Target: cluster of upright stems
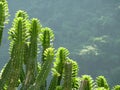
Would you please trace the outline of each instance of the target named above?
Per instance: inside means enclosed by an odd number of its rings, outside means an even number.
[[[20,10],[16,12],[11,29],[9,31],[10,48],[9,49],[10,57],[8,62],[3,68],[0,75],[0,90],[110,90],[110,88],[104,76],[98,76],[95,82],[90,75],[83,75],[80,77],[78,77],[78,66],[77,62],[69,58],[69,52],[66,48],[62,47],[60,47],[56,50],[53,45],[54,38],[54,34],[52,29],[46,27],[42,27],[39,20],[36,18],[29,19],[29,18],[28,14],[24,11]],[[4,27],[6,21],[9,15],[8,10],[8,5],[6,0],[0,0],[0,44],[2,39],[2,34]],[[120,90],[120,85],[116,85],[116,86],[111,89],[115,90]],[[51,76],[48,82],[48,77],[50,74],[50,70],[52,73],[52,78]]]

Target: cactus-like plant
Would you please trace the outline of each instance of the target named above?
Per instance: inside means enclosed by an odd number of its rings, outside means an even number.
[[[97,87],[99,88],[95,88],[95,90],[108,90],[103,87]]]
[[[38,19],[36,18],[29,20],[29,17],[25,11],[21,10],[19,10],[16,14],[13,23],[12,27],[9,32],[10,48],[10,59],[8,62],[3,68],[0,74],[0,90],[16,90],[20,87],[20,90],[47,90],[47,86],[48,90],[108,90],[110,89],[107,83],[106,78],[102,76],[98,76],[96,80],[97,87],[95,87],[95,83],[91,76],[87,75],[82,75],[82,78],[78,77],[78,63],[68,57],[69,53],[69,52],[66,48],[62,47],[58,48],[57,52],[55,54],[55,49],[53,48],[53,44],[54,36],[53,31],[49,28],[42,28],[42,27]],[[7,1],[5,0],[0,0],[0,42],[1,44],[2,33],[4,28],[4,24],[7,18],[8,14],[8,10]],[[41,59],[41,63],[37,61],[38,55],[38,47],[40,41],[42,47],[41,52],[42,50]],[[52,62],[54,64],[52,70],[53,76],[51,80],[50,84],[48,87],[47,84],[47,78],[50,72],[52,66]],[[120,90],[120,86],[116,85],[113,89],[114,90]],[[54,62],[53,61],[55,58]]]
[[[94,90],[94,85],[95,85],[94,81],[90,75],[82,75],[80,87],[80,90]]]
[[[42,58],[41,56],[42,66],[44,64],[45,60],[44,52],[47,48],[52,47],[53,47],[53,44],[54,36],[53,32],[50,28],[47,27],[43,28],[42,27],[41,32],[39,38],[40,36],[40,40],[42,48]],[[46,84],[48,82],[45,81],[41,87],[41,90],[45,90]]]
[[[15,84],[17,84],[20,77],[20,74],[22,70],[21,70],[24,57],[23,58],[24,45],[28,37],[27,33],[28,31],[27,32],[27,27],[26,20],[21,17],[16,17],[13,22],[12,28],[10,29],[9,34],[10,35],[9,38],[11,40],[10,45],[10,61],[7,63],[5,68],[1,77],[2,77],[1,82],[2,80],[2,83],[0,87],[0,89],[4,87],[5,84],[8,88],[12,88],[12,89],[16,87],[17,85]],[[7,82],[6,80],[7,78]]]
[[[115,85],[112,90],[120,90],[120,85]]]
[[[26,25],[24,19],[21,17],[17,17],[19,18],[14,19],[13,27],[11,29],[9,33],[10,34],[11,44],[10,43],[11,50],[10,48],[11,56],[10,54],[11,58],[9,62],[6,66],[5,70],[3,72],[3,76],[5,71],[6,73],[7,71],[7,75],[6,77],[2,76],[5,77],[1,79],[5,80],[3,79],[5,78],[8,78],[7,82],[8,88],[15,88],[17,86],[19,78],[20,78],[20,75],[23,61],[24,55],[23,56],[24,52],[23,54],[24,49],[24,45],[27,38],[27,36],[26,36],[27,34],[24,34],[27,32],[26,27]],[[8,69],[9,66],[9,71]],[[1,87],[3,87],[2,85]]]
[[[70,62],[65,62],[64,67],[64,80],[63,89],[66,90],[72,90],[72,63]]]
[[[2,35],[5,23],[8,23],[9,10],[8,9],[8,4],[6,0],[0,0],[0,44],[1,46],[2,36]]]
[[[26,12],[22,10],[18,10],[16,13],[15,18],[20,17],[21,17],[26,20],[28,20],[29,16],[28,16],[27,12]]]
[[[54,58],[54,48],[49,48],[44,51],[45,60],[46,60],[42,66],[41,69],[40,73],[37,77],[33,85],[33,86],[30,87],[29,90],[39,90],[41,86],[42,84],[43,86],[43,81],[44,83],[46,79],[50,71],[50,70],[52,63],[52,62]]]
[[[64,63],[67,61],[67,58],[69,54],[69,51],[65,48],[62,47],[58,48],[58,50],[56,54],[56,62],[54,62],[54,66],[56,70],[60,75],[58,78],[57,86],[58,85],[60,85],[63,74]]]
[[[96,79],[97,88],[98,87],[103,87],[107,90],[109,90],[109,88],[106,78],[103,76],[98,76]]]
[[[71,59],[68,59],[68,63],[69,61],[72,65],[72,77],[71,75],[72,80],[71,81],[72,89],[79,89],[80,85],[79,87],[80,79],[78,76],[78,69],[79,71],[77,62]]]
[[[46,49],[50,47],[52,47],[53,43],[54,37],[53,31],[49,28],[46,27],[41,29],[40,39],[43,51],[42,49],[42,62],[43,64],[45,60],[44,59],[44,54],[43,54]]]
[[[38,37],[41,30],[41,26],[39,20],[35,18],[33,18],[30,22],[30,28],[29,32],[30,36],[29,45],[26,44],[25,51],[26,49],[25,54],[26,55],[25,58],[26,56],[28,57],[24,59],[26,68],[26,75],[23,87],[24,89],[29,87],[30,85],[34,83],[35,79],[35,77],[36,77],[38,72],[37,69],[38,66],[37,61],[37,56],[38,42]]]
[[[69,51],[65,48],[61,47],[59,48],[58,49],[56,55],[56,61],[54,63],[53,73],[53,77],[50,84],[49,89],[50,90],[55,90],[56,86],[59,86],[61,82],[63,75],[63,70],[65,62],[66,60],[67,62],[67,58],[69,54]]]

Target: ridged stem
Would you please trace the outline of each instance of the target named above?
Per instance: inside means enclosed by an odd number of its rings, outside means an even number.
[[[39,90],[41,86],[41,84],[42,86],[45,81],[51,69],[51,65],[54,57],[54,49],[53,48],[49,48],[47,49],[46,49],[44,53],[46,61],[45,62],[42,66],[41,70],[35,81],[34,85],[33,86],[28,89],[30,90]]]
[[[66,90],[72,90],[72,82],[71,84],[72,78],[72,64],[69,62],[65,62],[64,69],[64,82],[63,89]]]
[[[30,85],[34,83],[36,77],[38,72],[37,69],[37,56],[38,42],[38,35],[41,29],[41,26],[38,19],[34,18],[31,20],[30,31],[30,43],[28,47],[27,44],[25,49],[26,51],[25,50],[26,57],[25,55],[26,60],[23,61],[25,61],[26,69],[26,78],[24,82],[24,84],[22,88],[23,88],[23,90],[27,89]]]

